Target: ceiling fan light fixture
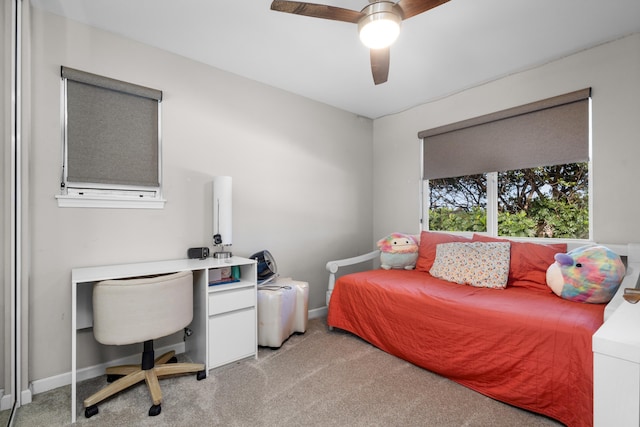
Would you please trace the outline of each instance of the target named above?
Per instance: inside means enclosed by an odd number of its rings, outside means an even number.
[[[397,39],[400,29],[401,17],[394,8],[394,3],[385,1],[372,3],[365,7],[362,11],[365,15],[358,23],[358,29],[360,38],[363,44],[372,49],[379,49],[388,47]]]

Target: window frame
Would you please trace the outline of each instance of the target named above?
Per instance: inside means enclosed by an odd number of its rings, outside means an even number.
[[[498,207],[499,203],[498,194],[498,172],[486,172],[487,188],[486,201],[487,199],[486,214],[486,232],[473,232],[474,233],[487,235],[493,237],[524,240],[532,240],[544,242],[562,241],[585,242],[592,241],[593,237],[593,204],[592,190],[593,186],[591,168],[591,162],[589,159],[588,164],[589,171],[588,182],[589,225],[589,237],[585,239],[573,238],[553,238],[531,237],[505,236],[498,234]],[[438,230],[430,230],[429,223],[430,187],[428,179],[424,179],[422,182],[420,198],[421,196],[421,231],[440,231]],[[453,233],[468,234],[472,232],[460,230],[461,231],[447,231],[447,233]]]
[[[60,87],[61,111],[61,128],[62,150],[60,193],[56,197],[59,207],[125,208],[162,209],[166,201],[163,196],[163,184],[162,131],[162,92],[155,90],[61,66],[61,83]],[[82,181],[70,181],[68,175],[69,164],[68,107],[69,99],[68,80],[72,80],[76,83],[83,83],[101,89],[108,90],[111,96],[125,95],[127,97],[132,95],[158,102],[156,107],[151,109],[158,115],[150,120],[157,120],[157,141],[151,141],[154,146],[153,154],[157,156],[157,171],[158,185],[142,185],[118,183]],[[79,80],[65,75],[65,71],[73,76],[80,75]],[[144,91],[153,92],[154,96],[145,96]],[[86,77],[87,81],[82,81]]]
[[[498,236],[498,171],[490,171],[478,172],[487,174],[487,204],[486,233],[481,233],[489,236],[521,240],[532,240],[546,242],[560,241],[567,242],[584,242],[593,241],[593,188],[592,145],[592,101],[590,89],[586,99],[588,104],[587,129],[587,148],[588,156],[586,160],[589,172],[588,181],[589,237],[585,239],[571,238],[542,238],[538,237],[532,238],[528,237]],[[429,179],[425,177],[425,140],[431,133],[438,133],[431,130],[419,132],[421,166],[420,167],[420,230],[425,231],[431,231],[429,225],[429,216],[430,194]],[[525,114],[529,106],[536,103],[532,103],[527,105],[469,120],[441,127],[435,129],[456,128],[461,124],[477,125],[482,123],[488,117],[496,116],[497,119],[502,119],[512,111],[523,109]],[[557,97],[571,97],[580,92],[584,93],[586,89]],[[547,100],[540,101],[540,105],[549,101],[554,104],[554,97]],[[457,231],[450,233],[471,234],[467,231]]]

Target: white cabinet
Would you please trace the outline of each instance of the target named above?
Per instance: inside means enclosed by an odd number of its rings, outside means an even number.
[[[233,283],[212,285],[207,288],[207,325],[208,349],[207,354],[208,370],[241,359],[257,355],[257,300],[256,277],[256,266],[253,264],[235,265],[240,270],[240,280]],[[211,269],[208,276],[218,278],[219,274]]]
[[[640,325],[640,304],[634,305],[624,302],[598,330],[593,336],[594,370],[594,427],[601,427],[615,426],[620,427],[636,427],[640,425],[640,334],[638,334],[638,325]]]
[[[224,313],[210,317],[209,322],[209,367],[212,368],[219,366],[247,357],[254,356],[256,351],[255,338],[254,336],[256,328],[255,321],[255,306],[253,308],[234,312]]]

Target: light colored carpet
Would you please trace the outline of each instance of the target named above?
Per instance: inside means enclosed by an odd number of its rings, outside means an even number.
[[[4,426],[8,425],[11,413],[11,409],[5,409],[7,410],[0,411],[0,426]]]
[[[323,318],[309,321],[309,328],[305,334],[291,336],[280,349],[260,348],[258,359],[247,359],[211,371],[207,379],[198,382],[192,375],[161,380],[164,397],[161,414],[155,417],[146,415],[151,403],[144,383],[99,404],[99,414],[87,420],[84,416],[81,400],[96,391],[105,384],[104,376],[86,381],[78,385],[78,426],[85,426],[390,426],[561,426],[558,422],[498,402],[383,352],[349,333],[341,331],[328,331]],[[32,403],[19,408],[14,426],[62,426],[70,424],[70,385],[34,396]]]

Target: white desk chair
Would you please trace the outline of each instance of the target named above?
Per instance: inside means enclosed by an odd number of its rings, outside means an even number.
[[[193,280],[191,270],[178,273],[154,277],[103,281],[95,284],[93,291],[93,313],[94,317],[93,332],[97,341],[106,345],[123,345],[144,342],[144,347],[141,365],[128,365],[106,368],[107,380],[111,383],[96,393],[84,400],[85,416],[88,418],[98,413],[97,404],[112,395],[145,380],[149,389],[153,403],[149,411],[150,416],[158,415],[161,411],[162,394],[159,385],[158,378],[176,374],[197,372],[198,381],[206,377],[205,365],[193,363],[177,363],[173,351],[154,359],[153,340],[182,330],[191,323],[193,315]]]

